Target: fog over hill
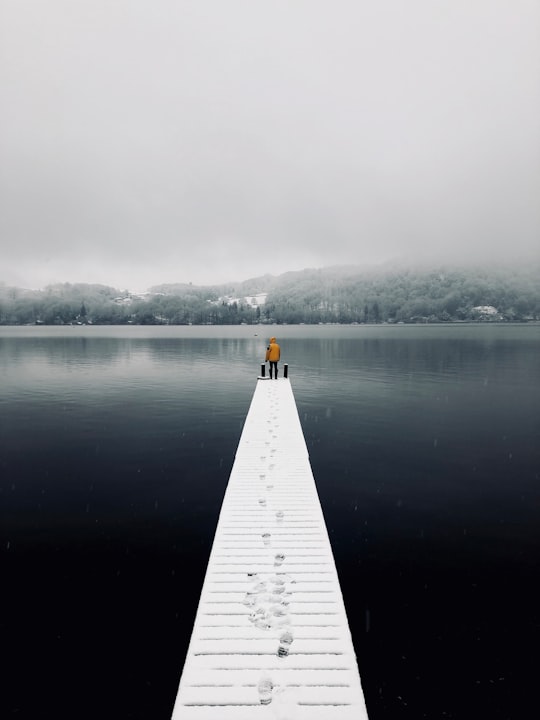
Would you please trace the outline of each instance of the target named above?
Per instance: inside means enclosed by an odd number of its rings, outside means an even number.
[[[58,284],[36,291],[0,285],[0,324],[237,324],[270,323],[398,323],[478,321],[525,322],[540,320],[540,261],[531,264],[460,266],[455,265],[411,266],[400,264],[386,264],[367,269],[357,266],[338,266],[268,275],[220,285],[165,284],[154,286],[147,292],[138,294],[99,284]]]

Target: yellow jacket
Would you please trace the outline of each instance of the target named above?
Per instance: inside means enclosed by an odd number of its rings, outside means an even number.
[[[268,361],[275,362],[279,361],[280,357],[280,347],[277,343],[275,337],[270,338],[270,343],[268,347],[266,352],[266,356],[265,360]]]

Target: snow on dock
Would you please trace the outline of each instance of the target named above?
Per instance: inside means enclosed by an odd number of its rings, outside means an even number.
[[[174,720],[253,720],[268,718],[280,720],[368,720],[362,688],[335,565],[290,382],[285,378],[274,380],[259,378],[245,423],[222,506],[191,639],[172,716]]]

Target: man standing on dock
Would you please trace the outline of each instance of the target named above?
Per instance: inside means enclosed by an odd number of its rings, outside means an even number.
[[[280,347],[277,343],[275,337],[270,338],[270,343],[267,348],[265,361],[269,361],[269,371],[270,379],[274,378],[273,377],[273,368],[275,372],[275,379],[278,379],[278,366],[277,364],[280,358]]]

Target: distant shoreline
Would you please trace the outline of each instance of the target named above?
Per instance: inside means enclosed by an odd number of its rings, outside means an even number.
[[[321,326],[366,327],[425,325],[434,326],[469,325],[474,326],[501,325],[519,325],[540,326],[540,320],[533,319],[527,320],[471,320],[427,321],[371,322],[366,323],[356,322],[295,322],[282,322],[278,320],[270,322],[250,323],[211,323],[207,322],[201,323],[158,323],[136,323],[132,322],[122,323],[39,323],[0,323],[0,328],[15,327],[72,328],[95,327],[208,327],[254,327],[277,326],[308,326],[312,327]]]
[[[495,323],[528,323],[540,320],[540,264],[518,267],[434,267],[430,269],[384,268],[369,271],[353,267],[302,271],[251,279],[235,285],[197,286],[182,284],[157,286],[142,295],[101,285],[67,283],[48,287],[42,291],[31,291],[0,285],[0,325],[212,325],[255,325],[274,324],[307,325],[330,324],[345,325]]]

